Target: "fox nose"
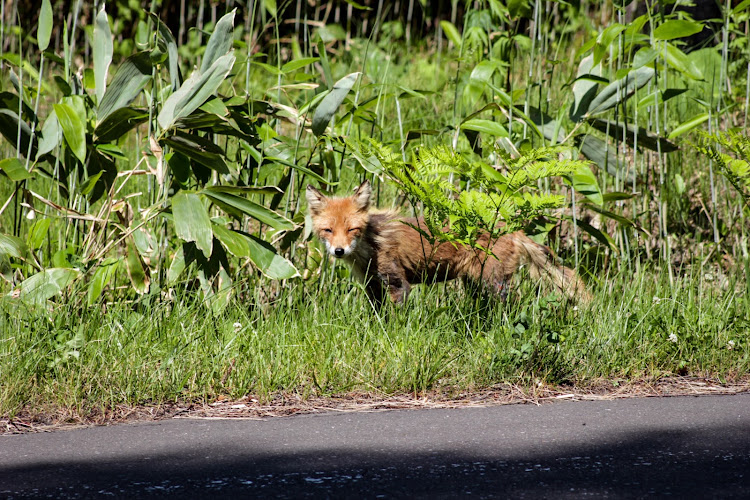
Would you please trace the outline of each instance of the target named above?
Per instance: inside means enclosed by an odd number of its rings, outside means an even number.
[[[336,257],[343,257],[345,252],[344,248],[338,247],[336,249],[335,247],[334,253]]]

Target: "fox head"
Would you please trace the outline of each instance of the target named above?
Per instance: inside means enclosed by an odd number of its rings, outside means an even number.
[[[364,181],[351,196],[342,198],[332,197],[327,197],[309,184],[306,190],[306,196],[315,234],[325,243],[327,251],[334,257],[343,258],[352,254],[355,250],[369,222],[369,212],[371,189],[369,181]]]

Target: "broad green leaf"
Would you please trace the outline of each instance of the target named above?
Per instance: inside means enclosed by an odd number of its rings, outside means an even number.
[[[619,251],[614,240],[607,234],[581,219],[576,219],[576,224],[579,228],[586,232],[616,253]],[[572,221],[572,217],[564,214],[561,218]]]
[[[13,181],[18,182],[30,178],[32,175],[25,168],[23,164],[19,159],[13,157],[11,158],[6,158],[0,161],[0,171]]]
[[[677,19],[673,19],[665,22],[653,30],[654,37],[658,40],[669,40],[691,36],[703,30],[703,24],[693,21]]]
[[[218,146],[206,138],[194,134],[181,133],[166,138],[162,141],[176,151],[209,168],[216,171],[221,174],[229,174],[230,172],[225,159],[223,150]]]
[[[589,116],[602,113],[614,107],[619,104],[623,104],[626,100],[634,94],[636,90],[646,85],[655,76],[655,70],[649,67],[643,67],[636,70],[632,71],[622,78],[608,85],[594,98],[589,107],[589,111],[583,116]]]
[[[597,37],[597,41],[593,51],[593,64],[598,66],[604,56],[609,53],[612,42],[616,40],[619,34],[623,32],[627,27],[619,23],[614,23],[603,30],[601,34]]]
[[[483,94],[488,83],[490,83],[493,75],[499,66],[499,62],[485,60],[477,64],[472,71],[470,75],[469,80],[463,91],[464,99],[469,108],[473,108]]]
[[[593,127],[602,132],[611,136],[616,140],[620,140],[624,139],[631,147],[637,146],[664,153],[672,152],[680,148],[665,138],[656,135],[641,127],[628,124],[624,128],[621,123],[608,120],[595,119],[589,122]],[[625,136],[622,135],[626,129]]]
[[[586,75],[600,76],[601,72],[601,65],[593,66],[593,56],[589,55],[583,59],[579,65],[576,82],[573,85],[574,103],[571,108],[570,115],[571,120],[575,122],[580,121],[581,117],[589,110],[589,107],[596,94],[598,82],[580,78]]]
[[[578,193],[582,194],[591,201],[597,205],[601,206],[603,203],[602,193],[597,181],[596,177],[588,166],[582,164],[575,172],[569,175],[565,176],[567,181],[569,182]]]
[[[48,48],[51,36],[53,24],[53,11],[51,5],[50,0],[43,0],[39,14],[38,28],[37,33],[37,41],[40,52],[44,52]]]
[[[663,103],[688,91],[688,88],[681,89],[671,88],[664,91],[655,91],[645,97],[638,102],[636,106],[639,110],[646,107],[658,105]]]
[[[455,47],[460,49],[462,44],[462,39],[460,34],[455,25],[447,20],[442,20],[444,21],[440,21],[440,25],[443,31],[449,40],[453,43]]]
[[[263,0],[263,6],[268,13],[271,17],[275,18],[277,14],[277,7],[276,0]]]
[[[114,276],[119,265],[119,260],[114,258],[108,258],[98,265],[89,285],[87,296],[87,302],[89,306],[93,305],[101,295],[102,292]]]
[[[167,283],[171,284],[175,283],[186,267],[183,248],[181,245],[177,250],[173,258],[167,273]]]
[[[140,52],[129,57],[120,65],[105,92],[99,104],[97,111],[97,122],[101,123],[111,113],[116,110],[129,105],[138,95],[151,78],[152,69],[149,54],[145,52]]]
[[[34,275],[23,281],[19,286],[19,297],[22,301],[33,304],[42,304],[59,293],[76,279],[81,274],[77,270],[65,268],[51,268]]]
[[[62,131],[54,109],[47,118],[44,123],[41,130],[42,137],[39,141],[36,157],[37,160],[46,154],[54,150],[59,145],[62,138]]]
[[[158,27],[158,32],[160,37],[158,41],[160,50],[166,49],[168,56],[168,62],[172,91],[176,91],[181,86],[181,79],[179,71],[179,64],[177,44],[172,33],[166,24],[160,20],[158,16],[153,13],[149,13],[153,23]]]
[[[17,258],[25,258],[28,252],[27,246],[22,239],[11,235],[0,234],[0,256],[4,255]]]
[[[86,196],[91,192],[100,178],[104,172],[104,170],[101,170],[95,174],[90,176],[78,186],[78,192],[82,195]]]
[[[278,163],[287,166],[305,174],[306,175],[325,184],[330,185],[336,185],[339,183],[335,181],[330,181],[326,179],[319,174],[312,170],[304,166],[296,164],[278,157],[271,156],[267,156],[265,159],[265,163],[268,164]]]
[[[17,112],[10,109],[4,109],[0,108],[0,132],[6,139],[8,143],[15,149],[18,142],[18,134],[20,130],[20,136],[21,154],[26,155],[28,151],[28,147],[31,136],[31,130],[28,124],[24,121],[19,119]],[[35,157],[37,150],[35,142],[32,149],[32,157]]]
[[[685,53],[670,43],[666,43],[666,59],[669,65],[684,75],[696,80],[701,80],[705,77],[702,72],[695,63],[692,62]]]
[[[615,147],[591,135],[576,136],[576,141],[581,152],[584,156],[595,163],[601,169],[606,171],[611,175],[623,178],[627,169],[627,163],[616,155]],[[634,178],[632,172],[629,172],[624,178],[629,184],[633,182]]]
[[[203,57],[200,70],[201,74],[207,72],[212,65],[221,57],[227,54],[231,50],[233,42],[233,25],[236,12],[236,8],[224,15],[216,24],[214,30],[209,39]]]
[[[508,0],[507,5],[508,11],[512,19],[513,18],[523,17],[526,18],[530,18],[532,12],[531,8],[529,4],[529,0]]]
[[[212,226],[214,236],[218,239],[231,254],[237,257],[249,257],[251,252],[247,236],[239,232],[228,229],[220,224],[213,223]]]
[[[357,72],[347,75],[335,83],[333,87],[317,107],[312,118],[312,130],[315,135],[319,136],[324,133],[326,128],[341,104],[348,94],[361,73]]]
[[[708,121],[709,117],[709,113],[703,113],[692,118],[682,123],[673,130],[668,136],[669,139],[672,139],[687,132]]]
[[[463,130],[472,130],[478,132],[486,133],[496,137],[509,137],[509,133],[505,127],[499,123],[490,120],[480,119],[471,119],[462,123],[459,127]]]
[[[43,244],[49,240],[49,228],[51,224],[51,218],[41,218],[35,222],[29,230],[26,240],[27,246],[33,250],[39,249]]]
[[[218,58],[204,73],[196,71],[183,84],[179,89],[167,98],[157,119],[162,130],[167,130],[174,124],[175,120],[188,115],[194,111],[213,95],[231,70],[235,60],[234,53],[229,53]]]
[[[281,73],[289,73],[296,70],[314,63],[321,59],[317,57],[307,57],[309,58],[296,59],[285,64],[281,68]]]
[[[556,120],[542,112],[538,108],[530,107],[529,110],[529,116],[543,136],[547,140],[552,144],[558,144],[564,141],[566,133],[565,128],[562,127],[560,120]]]
[[[149,115],[148,111],[129,107],[122,107],[109,114],[105,119],[98,124],[94,132],[95,141],[100,142],[111,142],[119,140],[120,138],[135,127],[147,120]]]
[[[273,279],[289,279],[300,276],[297,269],[286,259],[278,254],[274,248],[268,243],[252,235],[246,235],[249,249],[249,258],[261,271],[265,275]]]
[[[209,187],[200,192],[224,208],[232,211],[233,215],[242,214],[252,217],[278,230],[290,230],[295,227],[293,222],[270,209],[249,200],[243,197],[228,193]]]
[[[101,103],[105,93],[107,80],[108,71],[112,60],[113,50],[113,45],[112,36],[105,8],[104,2],[102,2],[100,10],[95,19],[94,32],[94,41],[92,47],[94,63],[95,86],[97,101]]]
[[[651,64],[659,55],[658,51],[650,47],[643,47],[637,51],[633,58],[632,69],[637,69],[644,66]]]
[[[172,212],[177,236],[187,242],[194,241],[198,249],[202,251],[206,258],[210,258],[212,250],[213,234],[209,215],[198,194],[181,191],[172,197]]]
[[[139,294],[144,294],[148,292],[150,284],[150,271],[149,271],[131,238],[128,238],[127,253],[125,261],[126,269],[132,285],[135,291]]]
[[[70,105],[63,103],[53,105],[53,106],[61,127],[66,142],[73,153],[83,163],[85,163],[86,157],[86,136],[84,123],[79,115],[74,111]]]

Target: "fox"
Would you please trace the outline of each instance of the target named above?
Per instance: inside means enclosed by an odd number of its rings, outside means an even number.
[[[432,244],[415,226],[431,235],[422,217],[418,218],[401,217],[395,210],[378,210],[371,208],[371,183],[366,180],[348,197],[328,197],[310,184],[306,189],[306,197],[314,234],[324,243],[327,253],[349,265],[354,278],[362,282],[370,299],[377,305],[382,304],[387,294],[393,303],[400,304],[405,301],[413,285],[446,281],[460,278],[480,285],[494,295],[506,300],[510,279],[524,265],[528,265],[532,279],[544,277],[571,299],[588,302],[589,295],[581,279],[572,269],[555,264],[555,256],[551,249],[532,240],[522,230],[498,236],[492,244],[491,253],[459,244],[436,241]],[[478,237],[478,244],[486,249],[490,243],[490,236],[486,233]]]

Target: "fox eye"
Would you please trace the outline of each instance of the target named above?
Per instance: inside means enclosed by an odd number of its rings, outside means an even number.
[[[359,231],[361,229],[356,227],[355,228],[351,228],[347,231],[350,233],[355,231]]]
[[[323,232],[328,233],[332,233],[332,229],[330,228],[325,228],[324,227]]]

